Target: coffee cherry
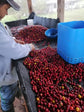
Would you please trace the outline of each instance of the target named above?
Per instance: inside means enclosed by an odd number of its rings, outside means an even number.
[[[37,97],[36,100],[39,101],[40,101],[39,97]]]
[[[36,50],[31,52],[29,57],[24,60],[24,64],[29,70],[29,74],[31,81],[33,91],[36,93],[37,109],[39,111],[44,112],[48,111],[49,112],[68,112],[70,111],[83,112],[84,108],[84,88],[80,85],[79,84],[79,80],[80,80],[84,81],[84,73],[83,75],[84,68],[84,64],[78,64],[74,65],[66,63],[57,53],[56,49],[54,49],[50,47],[47,47],[40,50]]]
[[[82,99],[81,98],[83,97],[79,94],[78,93],[78,98]]]
[[[74,107],[72,106],[70,106],[70,110],[73,111],[74,109]]]
[[[79,112],[80,110],[80,108],[78,107],[76,107],[76,112]]]

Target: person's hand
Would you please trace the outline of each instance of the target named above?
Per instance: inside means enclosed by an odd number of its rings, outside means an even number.
[[[25,44],[25,42],[21,40],[15,39],[13,39],[17,42],[15,43]]]
[[[33,51],[34,49],[35,51],[35,47],[34,44],[30,44],[30,45]]]

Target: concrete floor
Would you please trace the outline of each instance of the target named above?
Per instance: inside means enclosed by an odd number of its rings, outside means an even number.
[[[25,106],[25,102],[23,97],[20,98],[22,99],[19,99],[15,98],[14,104],[15,112],[27,112]],[[0,107],[0,112],[2,112],[1,109],[1,104]],[[0,102],[1,102],[1,101],[0,100]]]

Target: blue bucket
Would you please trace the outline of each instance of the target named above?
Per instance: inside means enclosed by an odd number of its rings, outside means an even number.
[[[56,38],[57,36],[57,29],[56,28],[52,28],[50,29],[49,29],[45,31],[45,35],[49,38]]]

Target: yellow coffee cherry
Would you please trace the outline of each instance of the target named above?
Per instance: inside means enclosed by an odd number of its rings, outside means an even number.
[[[82,99],[81,98],[83,97],[79,94],[78,93],[78,98]]]
[[[52,100],[52,103],[55,103],[55,100]]]
[[[62,89],[64,89],[64,86],[62,86]]]
[[[76,107],[76,112],[79,112],[80,110],[80,108],[78,107]]]
[[[36,99],[38,102],[40,100],[38,96]]]

